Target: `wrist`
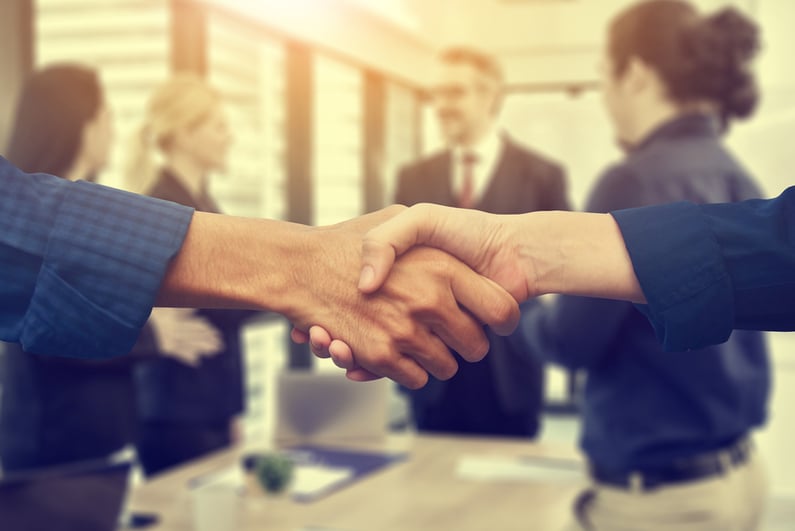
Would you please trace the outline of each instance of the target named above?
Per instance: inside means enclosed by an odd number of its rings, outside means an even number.
[[[610,214],[562,212],[534,212],[525,216],[522,239],[521,255],[530,272],[528,283],[538,295],[551,293],[636,300],[637,282],[619,228]]]

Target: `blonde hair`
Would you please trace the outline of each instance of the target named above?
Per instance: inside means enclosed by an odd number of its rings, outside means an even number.
[[[147,105],[144,120],[134,133],[130,143],[127,161],[124,168],[124,184],[126,189],[139,193],[148,192],[157,176],[158,166],[157,153],[166,151],[178,131],[192,129],[208,118],[221,102],[220,94],[199,77],[193,74],[178,74],[157,88],[152,95]]]

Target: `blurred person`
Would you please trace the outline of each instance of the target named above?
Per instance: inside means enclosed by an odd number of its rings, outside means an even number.
[[[410,205],[422,202],[476,209],[501,214],[516,214],[539,210],[568,210],[565,176],[560,166],[516,142],[498,127],[497,122],[503,96],[504,82],[502,70],[494,58],[478,50],[460,47],[448,49],[440,54],[438,78],[432,90],[434,105],[446,146],[443,150],[402,168],[398,176],[395,203]],[[422,389],[409,392],[414,421],[420,431],[535,437],[538,432],[544,395],[544,369],[541,362],[516,350],[504,339],[489,331],[490,355],[479,363],[461,365],[455,378],[445,381],[433,379]]]
[[[206,322],[191,316],[192,310],[163,309],[158,312],[141,334],[130,356],[114,361],[84,361],[60,359],[23,351],[18,344],[9,344],[0,358],[2,397],[0,408],[0,459],[6,471],[43,467],[79,460],[104,457],[134,441],[135,413],[131,369],[134,360],[153,353],[159,343],[161,352],[167,355],[183,355],[187,361],[200,354],[213,353],[219,340]],[[7,153],[9,159],[27,171],[52,173],[73,181],[94,179],[106,165],[113,136],[110,111],[97,73],[88,67],[72,64],[63,64],[48,67],[32,74],[23,87],[16,110]],[[179,322],[184,335],[170,334],[164,343],[162,334],[172,328],[175,321]]]
[[[764,337],[757,332],[737,330],[722,344],[685,352],[665,353],[654,337],[660,323],[679,323],[688,316],[714,309],[697,322],[725,330],[724,306],[731,306],[732,296],[717,300],[712,283],[717,284],[724,258],[711,258],[671,277],[676,280],[646,279],[643,284],[653,287],[657,311],[649,311],[654,327],[630,303],[561,296],[550,309],[532,303],[524,308],[519,330],[511,340],[566,366],[589,370],[584,399],[582,443],[594,485],[580,496],[576,506],[579,522],[585,529],[757,529],[762,515],[767,488],[763,469],[751,439],[753,430],[765,423],[771,375]],[[709,257],[717,240],[723,247],[742,286],[760,274],[733,265],[737,261],[751,261],[763,270],[776,271],[789,254],[773,245],[786,203],[787,194],[770,206],[751,201],[734,209],[771,228],[756,252],[746,237],[741,244],[726,239],[725,232],[734,225],[733,237],[758,230],[750,227],[739,231],[729,216],[700,219],[691,213],[692,227],[678,220],[654,225],[663,229],[657,234],[631,221],[652,221],[632,207],[687,200],[659,211],[682,216],[688,205],[747,200],[761,195],[754,181],[722,144],[720,137],[733,119],[749,117],[759,98],[751,66],[759,46],[758,28],[732,7],[704,17],[688,3],[676,0],[651,0],[626,9],[611,22],[604,72],[604,99],[621,144],[627,148],[627,159],[607,171],[598,181],[588,202],[590,211],[613,213],[632,246],[616,251],[632,261],[636,271],[656,271],[667,253]],[[549,236],[528,222],[517,228],[521,238],[556,238],[574,227],[594,239],[579,250],[566,236],[549,244],[550,252],[533,253],[534,242],[517,252],[527,263],[516,262],[492,276],[521,298],[535,291],[532,278],[538,271],[563,270],[570,280],[548,291],[641,299],[620,291],[630,287],[636,296],[640,286],[618,282],[620,292],[611,294],[617,279],[610,269],[634,276],[630,266],[603,254],[602,241],[612,231],[607,220],[589,217],[595,229],[587,227],[583,217],[573,225],[562,214],[545,221]],[[780,326],[775,302],[768,311],[758,307],[757,297],[770,289],[736,293],[758,314],[754,321],[739,321],[738,328]],[[483,234],[496,248],[492,251],[451,243],[441,245],[485,273],[475,262],[498,251],[500,238]],[[438,219],[436,228],[427,223],[407,241],[427,244],[445,240],[445,219]],[[685,339],[677,329],[674,338],[664,337],[669,346],[706,345],[702,337],[714,334],[679,325],[692,332]],[[584,273],[580,264],[565,261],[572,251],[590,251],[592,275]],[[704,235],[704,251],[666,245],[678,238],[693,243],[695,235]],[[671,300],[685,301],[685,295],[704,305],[677,314]],[[354,368],[339,344],[331,347],[340,366]],[[479,226],[477,222],[457,224],[464,232]],[[523,285],[520,275],[503,275],[523,270],[529,273]],[[693,234],[683,238],[671,229]],[[672,287],[662,293],[657,284]],[[650,240],[639,244],[639,234]],[[508,255],[515,247],[507,241]],[[722,209],[702,209],[715,214]]]
[[[223,346],[221,354],[193,367],[174,359],[151,360],[136,367],[136,383],[140,419],[138,453],[145,472],[150,476],[240,440],[245,402],[244,362],[241,341],[241,330],[245,320],[256,314],[245,310],[219,310],[208,309],[198,311],[222,336]],[[134,139],[126,177],[129,186],[153,197],[168,200],[205,212],[218,213],[220,208],[208,192],[210,173],[225,170],[227,153],[232,139],[219,94],[197,77],[182,73],[157,88],[149,100],[142,126]],[[162,165],[158,166],[156,155],[162,157]]]
[[[661,530],[756,529],[761,522],[768,485],[751,433],[765,422],[772,377],[764,335],[754,331],[735,331],[725,343],[690,352],[665,353],[646,317],[629,303],[562,296],[549,308],[529,303],[514,337],[518,345],[568,368],[588,371],[582,406],[583,429],[580,443],[587,457],[593,485],[580,496],[575,510],[583,529],[636,529]],[[750,117],[759,99],[751,65],[760,44],[756,25],[731,7],[709,15],[700,15],[691,4],[678,0],[653,0],[632,6],[611,22],[603,75],[604,101],[619,141],[627,151],[625,160],[608,169],[597,181],[588,199],[586,211],[601,212],[686,200],[697,203],[737,202],[762,196],[757,183],[724,146],[721,137],[732,120]]]

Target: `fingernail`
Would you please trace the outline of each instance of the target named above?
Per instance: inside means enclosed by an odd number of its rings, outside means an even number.
[[[365,265],[362,269],[358,286],[359,289],[365,289],[369,287],[373,283],[375,276],[375,271],[371,265]]]

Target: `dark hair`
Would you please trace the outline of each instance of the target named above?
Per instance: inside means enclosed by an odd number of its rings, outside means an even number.
[[[471,65],[479,72],[494,80],[498,85],[502,85],[504,80],[503,71],[497,60],[491,55],[473,48],[461,47],[453,47],[445,50],[440,53],[440,60],[445,63],[455,64],[462,63]]]
[[[752,114],[759,99],[759,92],[750,65],[760,49],[758,26],[733,7],[724,8],[709,16],[701,16],[690,3],[679,0],[650,0],[627,9],[613,20],[610,27],[608,51],[616,69],[614,74],[621,75],[633,57],[637,57],[653,68],[662,79],[672,100],[679,103],[708,100],[718,104],[724,124],[734,117],[745,118]]]
[[[46,68],[32,74],[24,85],[18,102],[6,156],[14,165],[27,172],[41,172],[63,177],[71,169],[79,152],[84,126],[96,117],[103,103],[102,89],[96,72],[88,67],[69,64],[63,64]]]

